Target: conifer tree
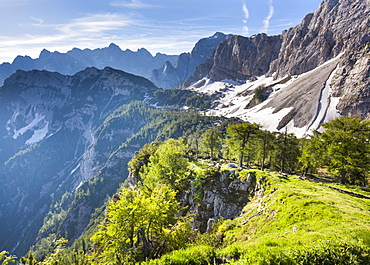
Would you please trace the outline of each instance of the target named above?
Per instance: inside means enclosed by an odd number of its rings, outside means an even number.
[[[202,135],[200,143],[203,149],[210,153],[209,154],[212,161],[215,157],[217,152],[220,149],[221,145],[221,133],[218,128],[214,127],[210,129],[209,129],[205,132]]]
[[[239,167],[242,167],[244,159],[244,155],[248,152],[247,147],[252,138],[256,135],[259,130],[261,126],[255,123],[240,123],[236,124],[232,124],[227,127],[227,144],[231,151],[237,154],[239,158]]]
[[[323,143],[323,148],[325,149],[324,156],[325,161],[328,163],[330,170],[335,176],[337,176],[342,184],[349,182],[353,184],[365,185],[370,167],[370,121],[363,121],[360,119],[342,116],[332,121],[324,124],[321,126],[326,129],[320,136],[320,138]]]

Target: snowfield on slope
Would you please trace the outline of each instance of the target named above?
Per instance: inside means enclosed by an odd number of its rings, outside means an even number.
[[[219,94],[218,105],[208,111],[207,115],[219,115],[227,117],[238,117],[245,121],[259,123],[263,128],[271,131],[275,131],[293,133],[300,137],[306,136],[314,130],[321,130],[320,125],[339,116],[336,106],[341,98],[331,96],[331,81],[336,72],[341,54],[335,58],[310,71],[297,76],[287,77],[276,80],[272,77],[261,76],[252,81],[238,82],[227,80],[215,82],[207,78],[203,78],[188,88],[194,91],[211,95],[214,94]],[[253,98],[255,90],[260,87],[269,87],[271,92],[266,100],[259,104],[251,108],[245,108]]]

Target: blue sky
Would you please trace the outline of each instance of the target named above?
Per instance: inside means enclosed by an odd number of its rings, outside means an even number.
[[[158,52],[170,54],[177,54],[190,51],[199,38],[211,36],[217,31],[248,36],[262,32],[272,35],[280,34],[284,30],[299,24],[305,15],[316,10],[322,0],[307,0],[303,1],[291,0],[158,0],[21,0],[0,0],[0,62],[12,62],[17,55],[26,55],[36,58],[42,49],[65,52],[75,47],[83,49],[88,48],[92,49],[106,47],[111,43],[115,43],[122,49],[136,50],[143,47],[149,50],[153,55]]]

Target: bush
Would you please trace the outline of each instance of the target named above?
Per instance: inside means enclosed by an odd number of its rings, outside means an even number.
[[[182,250],[173,251],[172,253],[162,256],[160,259],[152,261],[148,263],[152,265],[158,264],[163,265],[202,265],[213,264],[215,257],[215,251],[213,247],[202,245],[204,246],[195,246]]]

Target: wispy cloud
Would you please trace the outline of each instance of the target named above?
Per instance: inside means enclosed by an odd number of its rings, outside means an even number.
[[[135,24],[134,20],[128,17],[121,14],[111,13],[104,14],[95,14],[85,17],[72,20],[70,23],[66,24],[59,25],[55,28],[66,35],[66,37],[71,36],[81,36],[88,35],[93,33],[98,34],[103,34],[108,31],[120,29],[124,28],[131,25]]]
[[[130,1],[115,1],[110,3],[111,6],[120,7],[124,7],[131,8],[135,9],[144,8],[152,7],[152,5],[144,3],[139,0],[132,0]]]
[[[274,7],[272,1],[273,0],[269,0],[269,12],[267,16],[263,21],[263,30],[266,34],[268,32],[270,25],[270,21],[274,14]]]
[[[42,25],[44,22],[44,20],[42,19],[30,16],[29,18],[32,20],[36,21],[37,23],[33,25]]]
[[[243,25],[243,34],[245,35],[249,35],[249,29],[247,25],[247,24],[249,17],[249,11],[247,7],[245,2],[243,2],[242,5],[242,10],[244,14]]]

